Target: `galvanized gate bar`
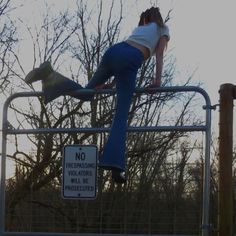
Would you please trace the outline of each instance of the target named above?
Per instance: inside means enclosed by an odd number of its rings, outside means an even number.
[[[18,232],[8,232],[4,233],[4,236],[38,236],[46,236],[50,235],[55,236],[96,236],[100,235],[101,236],[103,234],[86,233],[41,233],[35,232],[37,233]],[[124,236],[147,236],[147,234],[122,234]],[[121,234],[111,234],[106,233],[105,236],[121,236]],[[164,234],[160,234],[156,235],[151,235],[154,236],[175,236],[173,235],[168,234],[162,235]],[[179,235],[179,234],[176,236],[198,236],[196,235]]]
[[[46,236],[50,235],[55,236],[96,236],[101,235],[103,234],[86,233],[41,233],[35,232],[37,233],[18,232],[6,232],[5,231],[4,236],[27,236]],[[147,236],[147,234],[122,234],[124,236]],[[121,234],[110,234],[106,233],[105,236],[120,236]],[[154,236],[175,236],[173,235],[168,234],[162,235],[164,234],[160,234],[156,235],[151,235]],[[198,236],[196,235],[179,235],[179,234],[176,236]]]
[[[18,129],[14,129],[8,130],[8,134],[10,135],[17,134],[31,134],[56,133],[98,133],[109,132],[111,128],[94,128],[90,127],[92,128],[72,128],[74,129],[66,128],[42,128],[35,130],[37,129],[23,129],[25,130]],[[202,126],[160,126],[154,127],[150,126],[142,127],[130,127],[126,130],[129,132],[157,132],[155,131],[164,132],[177,131],[181,132],[202,131],[206,131],[206,126],[200,125]]]
[[[128,132],[164,132],[177,131],[181,132],[200,131],[205,131],[205,160],[204,169],[203,190],[202,221],[201,236],[209,236],[210,231],[209,218],[210,173],[210,154],[211,132],[211,110],[212,108],[209,96],[204,89],[194,86],[176,86],[174,87],[170,87],[152,88],[153,91],[157,93],[164,93],[191,92],[195,92],[200,94],[204,97],[206,104],[204,108],[206,111],[205,125],[197,126],[172,126],[128,127]],[[0,204],[0,236],[12,235],[22,235],[22,233],[12,232],[5,232],[5,191],[6,169],[6,157],[7,135],[18,134],[29,134],[52,133],[94,133],[109,132],[110,128],[81,128],[65,129],[61,128],[53,129],[10,129],[8,126],[8,109],[11,102],[15,99],[21,97],[38,97],[43,96],[43,92],[22,92],[11,95],[5,102],[3,109],[2,132],[2,147],[1,170],[1,181]],[[83,90],[77,90],[78,94],[92,93],[101,94],[115,94],[115,89],[103,90],[97,90],[85,89]],[[27,233],[28,236],[33,235],[62,235],[57,233]],[[143,88],[136,88],[135,92],[138,94],[147,93],[147,89]]]

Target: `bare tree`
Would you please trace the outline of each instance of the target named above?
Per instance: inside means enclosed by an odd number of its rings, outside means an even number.
[[[34,31],[28,26],[28,31],[32,40],[33,64],[33,68],[37,64],[46,60],[50,60],[56,70],[59,68],[66,55],[72,53],[72,58],[76,57],[76,72],[85,75],[80,77],[89,80],[99,62],[102,53],[115,39],[118,29],[113,32],[114,27],[118,27],[121,17],[115,24],[111,18],[111,13],[114,9],[111,7],[110,17],[107,24],[106,33],[101,32],[102,22],[101,16],[102,8],[102,1],[99,5],[98,26],[93,36],[88,35],[86,22],[89,22],[92,14],[87,11],[87,7],[78,1],[76,13],[71,15],[66,11],[55,18],[51,19],[50,8],[46,13],[41,26]],[[15,144],[15,151],[8,155],[17,163],[16,172],[16,180],[10,183],[14,188],[15,193],[8,201],[10,211],[12,216],[16,206],[31,192],[38,190],[47,185],[55,179],[61,182],[61,148],[67,143],[89,142],[89,137],[87,134],[73,135],[66,135],[60,134],[56,137],[52,135],[38,135],[35,137],[28,137],[28,141],[33,147],[33,153],[31,154],[21,151],[22,145],[19,137],[16,137]],[[23,128],[28,126],[42,128],[50,127],[54,128],[63,127],[78,127],[86,124],[87,117],[90,117],[92,125],[95,125],[96,109],[95,100],[91,105],[92,110],[82,103],[69,98],[61,98],[46,107],[39,98],[40,106],[35,105],[35,101],[29,100],[28,111],[25,108],[25,104],[21,106],[12,105],[11,107],[14,112],[16,118],[15,123],[18,128]],[[24,70],[19,59],[18,64],[21,69],[22,74],[17,75],[24,83]],[[77,75],[72,73],[72,68],[69,67],[72,79],[77,79]],[[94,35],[108,35],[99,39]],[[76,42],[78,47],[73,46]],[[23,146],[27,145],[24,142]]]
[[[10,4],[10,0],[1,0],[0,3],[0,17],[1,21],[0,30],[0,89],[3,91],[9,83],[9,77],[12,76],[12,71],[11,71],[14,64],[14,59],[13,61],[12,53],[14,50],[14,46],[17,41],[16,34],[16,29],[12,21],[8,18],[8,14],[11,9]]]
[[[145,208],[145,204],[151,204],[151,197],[144,200],[146,195],[154,193],[163,201],[159,195],[160,185],[166,192],[167,196],[173,184],[163,184],[169,180],[168,157],[172,155],[183,134],[179,132],[161,133],[151,133],[133,134],[128,134],[127,151],[128,183],[123,186],[117,186],[111,182],[109,173],[100,171],[99,176],[99,195],[96,207],[100,209],[99,216],[91,219],[86,210],[92,208],[87,204],[78,203],[77,207],[80,211],[74,211],[71,202],[63,203],[57,195],[57,201],[53,200],[46,203],[39,198],[38,194],[43,193],[47,199],[58,194],[61,183],[61,149],[65,144],[76,143],[84,144],[93,143],[97,144],[101,152],[107,137],[106,134],[43,134],[27,137],[27,143],[22,143],[20,137],[16,136],[14,142],[14,151],[8,155],[16,164],[16,176],[9,181],[8,192],[9,229],[18,226],[16,214],[22,214],[22,206],[30,210],[26,203],[57,216],[57,222],[64,220],[63,225],[68,223],[69,230],[73,232],[77,231],[82,232],[95,225],[99,219],[104,227],[99,231],[105,231],[109,228],[117,229],[113,222],[123,222],[122,213],[126,215],[126,222],[130,221],[143,222],[142,212],[138,211],[134,214],[126,209]],[[108,47],[117,42],[119,37],[123,6],[122,1],[118,10],[114,8],[115,0],[111,1],[110,10],[103,19],[103,4],[102,0],[98,2],[96,14],[90,11],[84,1],[77,1],[77,8],[73,15],[67,11],[52,19],[50,9],[47,10],[41,26],[33,31],[28,27],[29,34],[32,40],[33,67],[46,60],[50,61],[59,72],[67,59],[72,65],[67,67],[68,77],[80,83],[87,83],[91,78],[101,60],[102,54]],[[11,109],[15,117],[15,127],[23,129],[27,127],[38,128],[69,128],[89,126],[96,127],[110,126],[112,120],[116,96],[97,95],[95,100],[90,103],[84,103],[69,97],[62,97],[45,106],[41,98],[37,101],[29,99],[26,110],[26,105],[12,104]],[[182,125],[189,121],[190,114],[194,113],[189,105],[194,99],[194,94],[188,97],[181,94],[166,93],[168,94],[145,95],[141,96],[135,93],[130,111],[128,123],[133,126],[155,126],[165,122],[174,125]],[[139,72],[137,83],[137,87],[146,86],[154,74],[154,61],[150,59],[144,63]],[[189,155],[185,150],[183,145],[181,158],[179,165],[176,193],[180,200],[184,187],[185,168]],[[164,85],[171,85],[174,74],[174,66],[170,57],[167,57],[163,77]],[[24,70],[19,59],[17,63],[22,70],[18,75],[24,86]],[[130,230],[141,232],[142,224],[131,226]],[[125,192],[126,200],[121,202],[119,197]],[[177,101],[181,101],[181,105],[178,105],[178,114],[175,110]],[[113,18],[113,11],[119,12],[117,18]],[[24,148],[26,144],[31,148],[30,152]],[[116,214],[118,208],[122,212],[121,216]],[[193,124],[199,122],[192,119]],[[31,85],[29,89],[35,89]],[[150,216],[150,221],[154,220]]]

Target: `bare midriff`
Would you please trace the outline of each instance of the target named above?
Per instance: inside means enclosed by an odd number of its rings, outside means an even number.
[[[126,40],[127,43],[132,46],[140,50],[142,53],[144,57],[144,60],[148,59],[150,56],[150,52],[148,48],[142,45],[132,41],[128,40]]]

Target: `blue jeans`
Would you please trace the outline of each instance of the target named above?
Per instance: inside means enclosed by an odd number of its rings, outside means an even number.
[[[105,169],[110,169],[108,170],[116,169],[121,171],[125,171],[125,155],[126,137],[127,123],[129,110],[132,100],[133,95],[135,88],[137,72],[141,65],[143,61],[143,54],[137,49],[124,42],[113,46],[105,53],[100,65],[92,78],[86,87],[89,88],[93,88],[99,84],[103,84],[110,76],[114,76],[116,84],[117,94],[117,100],[115,112],[111,128],[111,131],[106,144],[104,148],[102,156],[100,158],[99,166]]]
[[[102,156],[100,158],[99,166],[105,169],[113,170],[114,169],[121,171],[125,171],[125,152],[126,140],[127,122],[129,110],[135,88],[137,72],[141,65],[144,59],[143,55],[141,51],[131,46],[125,42],[116,44],[107,50],[102,58],[101,62],[93,76],[86,86],[87,89],[92,89],[99,85],[103,84],[112,76],[114,76],[117,92],[117,100],[114,118],[112,123],[111,130],[108,140],[104,148]],[[54,91],[60,91],[59,94],[64,95],[68,94],[83,100],[91,100],[94,95],[76,95],[72,92],[82,88],[82,86],[69,79],[65,79]],[[50,91],[52,96],[53,91]]]

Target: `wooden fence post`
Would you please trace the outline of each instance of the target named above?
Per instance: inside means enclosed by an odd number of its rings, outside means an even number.
[[[236,86],[229,84],[224,84],[220,86],[220,109],[219,132],[219,188],[218,205],[219,209],[218,224],[218,236],[233,236],[233,194],[232,171],[232,165],[233,143],[233,99],[236,98]]]

